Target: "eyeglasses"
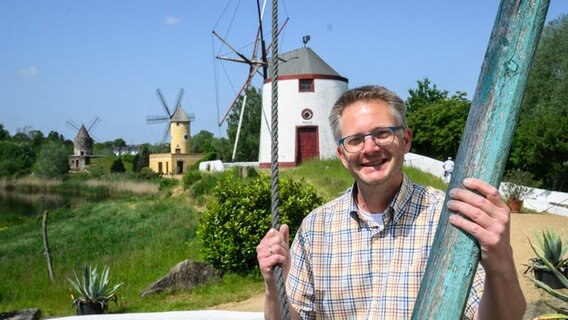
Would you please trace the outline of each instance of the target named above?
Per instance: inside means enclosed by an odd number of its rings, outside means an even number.
[[[338,142],[347,152],[352,153],[361,151],[364,147],[365,141],[367,136],[371,137],[373,142],[378,146],[382,146],[391,144],[394,140],[395,132],[403,127],[401,126],[396,126],[394,127],[379,127],[366,134],[356,134],[341,138]]]

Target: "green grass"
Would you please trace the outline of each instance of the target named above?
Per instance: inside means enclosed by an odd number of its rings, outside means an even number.
[[[263,283],[258,275],[243,275],[225,274],[220,284],[209,284],[190,291],[181,291],[142,298],[138,296],[145,287],[164,276],[176,264],[186,259],[201,260],[200,249],[196,240],[196,229],[201,214],[191,205],[196,203],[194,199],[190,199],[192,193],[188,191],[175,196],[157,195],[125,196],[119,199],[112,199],[71,209],[59,209],[49,214],[49,239],[56,281],[52,284],[48,276],[41,235],[41,217],[28,218],[17,224],[11,223],[0,230],[0,312],[35,307],[40,308],[44,317],[73,315],[75,311],[71,305],[71,287],[66,278],[73,276],[73,271],[79,272],[84,263],[102,266],[106,264],[110,266],[112,283],[125,282],[118,292],[119,300],[118,305],[110,304],[109,312],[142,312],[204,309],[221,303],[242,300],[263,292]],[[324,161],[310,161],[297,168],[280,170],[281,175],[301,179],[315,186],[319,194],[329,201],[352,185],[353,180],[338,160]],[[411,168],[405,168],[405,172],[417,183],[428,184],[444,190],[446,186],[443,181]]]
[[[315,186],[320,194],[327,200],[331,200],[353,185],[354,180],[338,159],[324,161],[314,160],[308,161],[296,168],[279,170],[281,174],[296,179],[303,179],[307,182]],[[447,184],[441,179],[412,167],[404,167],[405,174],[414,182],[419,184],[428,185],[444,191],[447,189]]]

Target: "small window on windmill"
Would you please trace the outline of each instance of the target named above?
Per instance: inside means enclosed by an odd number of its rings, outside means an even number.
[[[184,134],[184,140],[188,140],[188,135],[186,134]]]
[[[314,92],[314,79],[299,79],[299,92]]]
[[[306,108],[304,109],[303,109],[301,114],[303,119],[306,120],[308,120],[312,119],[313,115],[313,111],[311,109],[307,108]]]

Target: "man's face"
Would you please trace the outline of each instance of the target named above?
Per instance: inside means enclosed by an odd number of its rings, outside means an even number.
[[[412,138],[412,133],[410,129],[397,129],[392,144],[377,146],[370,137],[366,137],[361,151],[352,153],[346,151],[342,146],[338,146],[337,153],[343,165],[357,181],[359,187],[387,185],[394,187],[398,187],[402,181],[402,169],[405,153],[409,152]],[[366,134],[379,127],[396,127],[400,125],[392,115],[389,107],[384,101],[360,101],[346,107],[342,116],[342,137],[350,136],[356,134]]]

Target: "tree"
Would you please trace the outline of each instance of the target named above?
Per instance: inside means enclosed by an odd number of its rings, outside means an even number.
[[[191,137],[190,149],[191,153],[209,153],[216,152],[214,144],[215,140],[213,133],[205,130],[201,130],[200,132]]]
[[[115,160],[114,160],[112,164],[110,169],[111,173],[124,173],[126,170],[124,166],[124,164],[121,157],[119,157]]]
[[[132,161],[132,171],[136,173],[140,172],[139,171],[138,167],[139,157],[140,157],[138,153],[134,155]]]
[[[31,172],[31,169],[36,157],[36,155],[29,142],[19,142],[4,140],[6,141],[0,141],[0,176],[4,177],[25,175]]]
[[[148,146],[145,144],[143,145],[142,145],[139,151],[138,158],[136,164],[137,168],[134,172],[139,172],[145,167],[149,167],[149,160],[150,154]]]
[[[262,97],[260,91],[252,86],[247,92],[247,99],[240,131],[240,134],[235,157],[235,161],[258,161],[261,118],[262,108]],[[227,135],[233,146],[235,142],[242,105],[244,97],[241,97],[232,110],[228,118],[228,122]]]
[[[126,141],[121,138],[117,138],[119,139],[115,139],[112,144],[115,147],[122,147],[126,146]]]
[[[39,149],[41,146],[43,142],[44,138],[44,134],[39,130],[31,130],[28,134],[32,142],[32,143],[34,150]]]
[[[430,88],[430,81],[428,78],[424,78],[422,81],[418,80],[417,83],[418,87],[415,89],[409,89],[409,96],[405,102],[406,106],[409,111],[416,111],[423,107],[437,102],[441,100],[447,100],[448,96],[448,91],[444,90],[439,90],[434,83]],[[465,93],[459,92],[458,95],[462,95]]]
[[[407,107],[407,117],[409,125],[413,130],[412,152],[438,159],[445,159],[449,156],[454,157],[457,153],[469,111],[471,102],[466,99],[466,93],[461,91],[456,92],[453,96],[448,97],[448,91],[444,90],[439,90],[435,84],[431,84],[429,78],[425,78],[421,81],[417,81],[418,88],[414,89],[409,89],[409,96],[405,103]]]
[[[228,139],[226,138],[220,137],[222,138],[217,138],[214,143],[216,152],[217,152],[217,158],[225,162],[231,161],[232,153],[232,146]]]
[[[38,155],[34,168],[34,172],[40,176],[48,178],[58,177],[64,175],[69,171],[68,154],[64,145],[61,143],[50,141],[43,145]]]
[[[6,130],[5,130],[3,125],[1,123],[0,126],[0,141],[9,139],[10,137],[9,132]]]
[[[56,131],[50,131],[47,136],[46,139],[47,140],[57,142],[64,142],[65,140],[64,136]]]
[[[409,125],[413,130],[412,152],[438,159],[444,159],[450,156],[454,157],[457,153],[469,111],[471,103],[459,94],[448,99],[441,99],[433,103],[422,106],[419,109],[408,113],[408,119]]]
[[[530,172],[535,176],[543,179],[543,188],[561,191],[568,191],[568,127],[568,82],[568,15],[563,15],[545,25],[535,56],[525,91],[517,127],[515,132],[508,164],[508,169],[519,169]]]

